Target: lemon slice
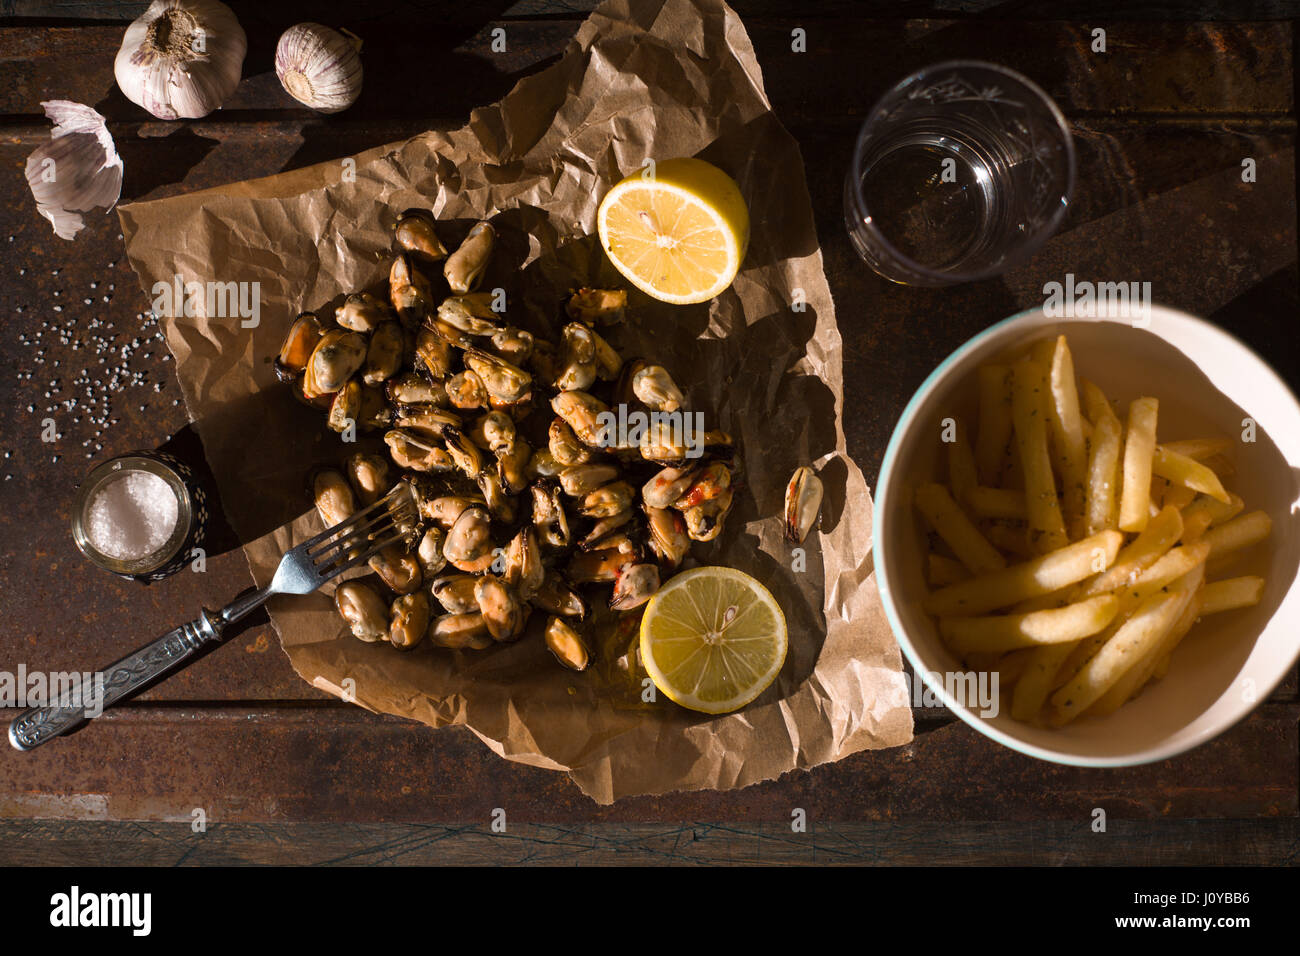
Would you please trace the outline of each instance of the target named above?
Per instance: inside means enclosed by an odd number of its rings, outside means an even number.
[[[613,186],[601,202],[596,223],[603,248],[616,268],[635,286],[656,299],[675,304],[697,303],[713,298],[732,284],[746,253],[749,237],[749,212],[736,182],[726,173],[701,159],[686,158],[661,161],[650,171],[634,173]]]
[[[676,576],[650,600],[640,625],[640,649],[643,662],[655,685],[675,703],[693,710],[716,714],[731,712],[749,703],[771,684],[783,665],[788,647],[785,617],[771,593],[751,576],[729,567],[700,567]]]

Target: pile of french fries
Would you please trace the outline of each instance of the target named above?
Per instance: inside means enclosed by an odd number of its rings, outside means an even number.
[[[1157,442],[1158,399],[1144,396],[1131,401],[1123,422],[1101,389],[1086,379],[1077,384],[1066,337],[1036,343],[1019,360],[979,368],[978,428],[973,440],[957,418],[946,429],[947,483],[925,483],[916,490],[915,503],[931,532],[925,610],[937,618],[940,634],[951,650],[971,669],[997,671],[1014,719],[1058,728],[1079,717],[1109,715],[1168,670],[1171,653],[1201,616],[1258,604],[1266,581],[1254,574],[1209,581],[1269,535],[1272,521],[1262,510],[1243,514],[1244,500],[1225,489],[1220,476],[1231,476],[1230,439],[1214,438]]]

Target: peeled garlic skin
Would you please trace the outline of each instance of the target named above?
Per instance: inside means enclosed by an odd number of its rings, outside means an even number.
[[[298,101],[320,112],[333,113],[341,111],[352,105],[360,94],[362,83],[362,64],[356,47],[351,40],[329,27],[314,23],[302,23],[291,27],[282,34],[277,45],[275,60],[276,73],[286,91]]]
[[[217,0],[154,0],[145,13],[128,27],[115,61],[115,76],[124,96],[160,119],[200,118],[220,107],[238,86],[247,45],[244,32],[230,8]]]
[[[90,107],[70,101],[46,101],[41,104],[47,115],[55,124],[50,140],[31,154],[26,163],[26,176],[40,213],[49,221],[60,238],[71,240],[84,224],[78,212],[100,207],[110,211],[119,198],[124,167],[101,115]]]

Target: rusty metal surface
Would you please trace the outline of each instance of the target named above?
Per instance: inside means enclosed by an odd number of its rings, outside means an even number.
[[[1042,283],[1070,271],[1151,281],[1157,301],[1210,316],[1265,354],[1293,386],[1300,385],[1300,354],[1292,328],[1297,313],[1294,68],[1291,24],[1111,23],[825,19],[747,18],[775,111],[802,143],[826,268],[844,339],[848,448],[873,483],[891,429],[912,391],[952,348],[1003,316],[1040,301]],[[1080,771],[1021,758],[938,712],[920,712],[916,742],[734,793],[673,795],[597,808],[561,775],[501,761],[463,730],[436,731],[340,706],[296,678],[262,617],[221,649],[85,732],[29,755],[0,752],[0,817],[186,820],[197,805],[219,820],[479,820],[501,804],[526,822],[740,819],[779,823],[798,805],[821,820],[1078,820],[1100,801],[1128,818],[1295,816],[1300,765],[1296,674],[1257,713],[1217,741],[1169,762],[1121,771]],[[148,305],[122,255],[115,216],[92,214],[76,243],[58,241],[35,212],[21,174],[26,157],[46,133],[38,102],[53,97],[83,100],[107,114],[127,165],[124,199],[152,198],[302,166],[401,138],[432,126],[453,126],[561,52],[580,21],[571,18],[493,20],[505,4],[433,37],[400,22],[366,36],[375,63],[359,105],[326,121],[287,104],[271,73],[251,75],[222,112],[188,124],[152,122],[117,92],[110,77],[121,25],[0,26],[0,105],[0,355],[0,519],[0,668],[85,669],[108,661],[250,583],[242,554],[227,532],[203,572],[144,587],[97,572],[76,553],[67,530],[72,493],[90,463],[81,444],[94,430],[56,411],[61,440],[52,447],[39,440],[46,405],[65,396],[69,377],[93,360],[41,327],[112,322],[117,344],[150,333],[138,317]],[[943,56],[996,58],[1042,82],[1072,119],[1080,154],[1079,191],[1065,230],[1028,265],[1000,279],[937,291],[893,287],[862,267],[847,243],[840,216],[840,189],[857,123],[878,92],[913,68]],[[112,425],[95,457],[174,442],[193,460],[198,454],[162,345],[132,359],[145,382],[113,396]],[[1112,53],[1102,60],[1087,51],[1090,28],[1107,27]],[[1259,183],[1245,188],[1238,176],[1243,155],[1258,159]],[[793,26],[808,30],[808,53],[791,52]],[[507,29],[506,53],[488,47],[495,24]]]

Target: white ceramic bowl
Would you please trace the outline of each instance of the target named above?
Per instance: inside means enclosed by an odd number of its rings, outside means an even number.
[[[1300,404],[1285,384],[1262,359],[1235,338],[1199,318],[1153,305],[1149,325],[1141,328],[1126,320],[1048,318],[1041,308],[1021,313],[990,327],[961,346],[930,375],[909,402],[890,440],[875,493],[874,555],[877,578],[886,614],[906,655],[944,704],[975,729],[1022,753],[1061,763],[1085,766],[1124,766],[1163,759],[1190,749],[1223,732],[1264,700],[1300,657],[1300,590],[1294,586],[1300,561]],[[1060,333],[1067,333],[1077,376],[1093,380],[1124,409],[1131,399],[1148,394],[1159,399],[1158,438],[1164,441],[1209,436],[1241,438],[1247,416],[1257,423],[1256,442],[1235,445],[1236,473],[1224,482],[1245,499],[1246,511],[1262,509],[1273,519],[1272,535],[1227,574],[1262,574],[1268,581],[1259,606],[1202,618],[1175,651],[1168,674],[1106,718],[1082,718],[1061,729],[1039,728],[1013,720],[1005,708],[993,717],[963,705],[932,677],[966,670],[941,642],[934,621],[923,611],[925,542],[912,503],[916,484],[945,476],[939,422],[955,412],[974,425],[977,405],[976,367],[1005,357],[1039,338]]]

